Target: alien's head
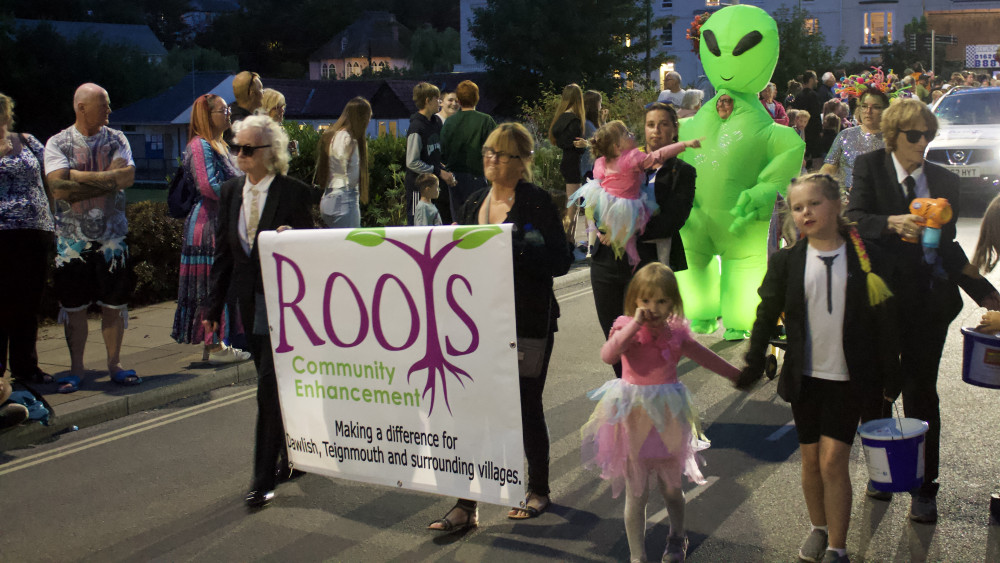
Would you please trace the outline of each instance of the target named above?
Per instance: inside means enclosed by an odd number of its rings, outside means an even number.
[[[701,29],[700,58],[708,78],[715,88],[747,93],[758,93],[770,80],[776,65],[779,53],[779,40],[776,21],[762,9],[748,5],[734,5],[722,9],[712,15]]]

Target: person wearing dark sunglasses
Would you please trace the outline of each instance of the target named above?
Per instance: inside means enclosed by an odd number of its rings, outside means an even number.
[[[231,288],[237,297],[242,321],[247,331],[247,341],[258,375],[257,405],[258,409],[253,475],[250,489],[244,500],[249,509],[261,508],[272,500],[277,483],[291,476],[287,464],[278,463],[284,447],[284,434],[264,298],[257,234],[266,230],[281,232],[290,228],[313,228],[311,212],[312,188],[287,174],[289,166],[288,137],[282,127],[266,115],[253,115],[234,125],[235,137],[232,153],[237,156],[237,166],[244,174],[223,182],[220,191],[215,257],[210,276],[208,307],[204,322],[206,333],[218,330],[227,296]]]
[[[963,307],[959,286],[981,306],[995,310],[1000,304],[1000,298],[995,289],[970,266],[965,253],[955,238],[959,207],[959,176],[924,159],[924,151],[938,129],[937,119],[925,104],[913,98],[893,103],[883,113],[881,123],[885,148],[861,155],[855,160],[853,185],[846,217],[855,222],[862,237],[884,248],[884,254],[896,257],[898,275],[888,282],[897,299],[898,309],[896,328],[899,339],[902,381],[886,381],[884,412],[863,414],[865,421],[887,415],[889,407],[901,391],[905,416],[929,422],[929,429],[925,438],[924,482],[911,495],[910,520],[922,523],[936,522],[941,422],[937,384],[939,365],[949,325]],[[953,208],[954,219],[942,227],[938,249],[928,252],[921,244],[904,241],[902,237],[919,238],[924,228],[923,218],[908,211],[913,198],[947,198]],[[892,494],[875,491],[869,482],[868,495],[879,500],[888,500]]]

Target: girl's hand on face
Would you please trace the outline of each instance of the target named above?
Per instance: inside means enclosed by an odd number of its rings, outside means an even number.
[[[635,312],[634,319],[638,324],[643,325],[650,319],[646,310],[642,308],[637,308]]]

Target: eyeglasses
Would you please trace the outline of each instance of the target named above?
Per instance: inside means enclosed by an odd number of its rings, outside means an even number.
[[[862,111],[881,111],[885,109],[884,106],[878,105],[862,105],[861,107]]]
[[[482,150],[482,155],[485,160],[492,160],[495,158],[501,163],[507,164],[512,159],[520,159],[520,155],[514,155],[503,152],[498,152],[485,146]]]
[[[717,103],[719,105],[733,105],[734,101],[730,98],[720,98]]]
[[[212,110],[211,113],[215,113],[222,114],[230,115],[231,113],[231,109],[227,105],[224,109],[220,110]]]
[[[926,131],[915,130],[899,130],[899,133],[905,134],[906,138],[909,143],[917,143],[922,135],[928,142],[932,141],[937,131],[925,130]]]
[[[248,157],[252,157],[257,149],[272,147],[270,144],[266,145],[257,146],[245,145],[232,145],[231,143],[230,147],[232,152],[237,155],[242,154]]]

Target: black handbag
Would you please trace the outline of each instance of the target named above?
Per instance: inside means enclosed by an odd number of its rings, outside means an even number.
[[[168,213],[172,218],[182,219],[187,217],[193,207],[200,198],[200,193],[194,183],[185,170],[184,166],[179,166],[168,185],[168,194],[167,198],[168,208]]]

